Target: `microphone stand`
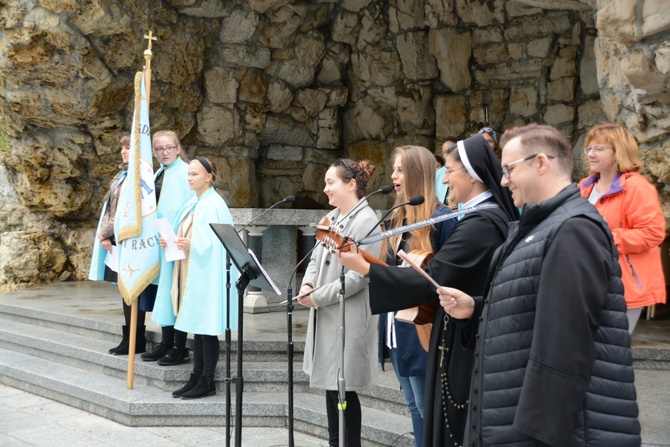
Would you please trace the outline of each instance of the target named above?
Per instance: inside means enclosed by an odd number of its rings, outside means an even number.
[[[345,215],[340,218],[341,220],[348,216],[353,214],[362,204],[367,202],[367,199],[374,195],[379,193],[383,194],[387,194],[393,191],[393,186],[387,185],[379,189],[372,192],[367,195],[362,199]]]
[[[340,327],[338,333],[339,337],[338,342],[340,362],[337,379],[338,395],[338,443],[339,447],[345,447],[346,443],[346,431],[345,412],[347,407],[346,394],[346,381],[344,372],[345,364],[345,337],[346,333],[345,322],[345,267],[342,266],[339,278],[340,284],[340,289],[338,294],[339,306]],[[387,186],[385,186],[365,197],[366,200],[372,195],[376,193],[388,193],[393,189]],[[341,245],[347,244],[348,238],[345,236]],[[365,201],[360,201],[358,205],[347,214],[348,215],[352,213],[356,207]],[[367,237],[374,229],[374,228],[365,236]]]
[[[231,344],[230,309],[230,292],[231,284],[230,279],[231,259],[226,249],[226,327],[224,332],[225,336],[226,356],[225,366],[226,370],[226,375],[225,379],[226,387],[226,447],[230,447],[231,435],[231,384],[233,379],[231,377]]]
[[[231,338],[230,315],[230,296],[231,282],[230,277],[231,259],[229,254],[226,249],[226,327],[224,332],[225,336],[226,356],[226,375],[225,379],[226,385],[226,447],[230,447],[231,439],[231,386],[234,381],[236,385],[236,412],[235,443],[236,447],[241,447],[242,413],[242,403],[243,381],[242,372],[243,326],[243,294],[244,288],[238,288],[238,342],[237,365],[237,377],[231,378],[231,351],[232,343]],[[241,229],[237,231],[238,234],[272,209],[283,203],[290,203],[296,200],[294,196],[290,195],[277,202],[244,225]]]
[[[307,260],[319,244],[318,241],[301,260],[297,264],[290,276],[287,287],[287,325],[288,343],[287,347],[288,361],[288,421],[289,447],[294,447],[294,425],[293,372],[294,346],[292,336],[293,295],[292,288],[293,277],[297,272],[298,267],[306,260]],[[348,216],[354,211],[371,196],[379,193],[383,194],[387,194],[393,191],[393,186],[387,185],[369,194],[347,213]],[[344,267],[342,267],[341,282],[342,286],[341,291],[342,301],[341,305],[344,306],[343,300],[344,294]],[[342,310],[342,322],[344,318],[344,314]],[[342,349],[342,365],[344,352]],[[340,439],[344,439],[343,435]],[[342,399],[345,399],[343,394]]]
[[[294,401],[293,397],[294,393],[293,388],[294,383],[293,376],[294,345],[292,335],[293,298],[292,285],[293,278],[297,271],[299,266],[309,257],[319,244],[318,241],[297,264],[290,275],[287,287],[287,307],[286,311],[287,317],[287,328],[288,342],[287,346],[288,364],[288,425],[289,447],[294,447]]]
[[[396,205],[389,209],[382,217],[361,240],[362,241],[366,239],[381,223],[383,223],[387,216],[393,211],[398,208],[408,205],[414,206],[419,205],[423,203],[425,199],[422,195],[414,196],[407,201]],[[358,246],[362,245],[360,241],[355,244]]]
[[[292,195],[290,195],[275,203],[260,214],[254,218],[253,217],[250,221],[237,231],[238,235],[240,233],[249,226],[256,221],[261,217],[277,206],[283,203],[291,203],[295,201],[295,197]]]
[[[339,338],[338,343],[340,358],[340,365],[338,371],[337,383],[338,389],[338,420],[339,424],[338,429],[339,437],[338,441],[339,447],[345,447],[345,413],[347,405],[346,396],[346,381],[344,373],[345,361],[344,362],[345,343],[345,281],[344,265],[339,276],[340,286],[340,290],[338,294],[339,304],[340,327],[338,332]]]

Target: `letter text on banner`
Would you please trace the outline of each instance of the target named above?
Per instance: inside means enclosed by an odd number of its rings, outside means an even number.
[[[158,232],[154,224],[156,217],[156,198],[153,174],[152,144],[151,139],[148,106],[143,73],[139,72],[135,78],[135,104],[131,135],[130,157],[127,178],[123,185],[120,193],[114,225],[116,241],[119,248],[118,284],[121,295],[129,306],[140,294],[159,274],[159,255]]]

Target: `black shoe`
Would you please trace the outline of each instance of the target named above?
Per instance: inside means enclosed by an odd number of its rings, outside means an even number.
[[[126,349],[125,350],[127,355],[129,336],[129,327],[124,325],[122,328],[122,341],[115,347],[108,350],[109,354],[115,354],[117,350],[121,349],[122,350]]]
[[[196,399],[209,396],[216,394],[216,391],[214,382],[213,377],[201,375],[199,379],[198,383],[190,390],[181,394],[181,399],[185,400]]]
[[[180,398],[182,394],[194,388],[199,381],[201,376],[200,374],[191,373],[189,381],[181,388],[177,390],[172,392],[172,397],[176,398]]]
[[[146,350],[145,326],[137,327],[135,351],[135,354],[140,354],[145,352]],[[129,349],[129,341],[127,337],[124,344],[124,342],[111,353],[114,355],[128,355]]]
[[[161,343],[154,349],[150,352],[145,353],[140,356],[143,361],[156,361],[160,359],[166,355],[172,348],[171,346],[167,346]]]
[[[158,359],[157,364],[163,366],[169,366],[176,365],[189,362],[190,360],[189,350],[186,348],[177,348],[175,347],[170,350],[167,353],[164,357]]]

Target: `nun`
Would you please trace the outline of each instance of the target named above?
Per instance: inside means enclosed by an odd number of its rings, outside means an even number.
[[[502,174],[499,160],[482,135],[476,135],[460,141],[446,151],[444,182],[449,186],[449,201],[461,204],[462,209],[472,210],[459,217],[448,238],[427,265],[426,272],[440,285],[457,285],[475,295],[483,295],[488,271],[494,252],[506,240],[508,224],[518,218],[518,211],[514,206],[510,192],[500,185]],[[424,405],[423,447],[462,446],[468,409],[468,401],[474,351],[467,348],[467,340],[462,340],[462,324],[450,319],[438,305],[433,321],[427,363]],[[424,277],[412,269],[369,264],[360,254],[353,251],[341,254],[341,263],[351,269],[369,277],[371,312],[378,314],[426,304],[439,300],[435,287]]]

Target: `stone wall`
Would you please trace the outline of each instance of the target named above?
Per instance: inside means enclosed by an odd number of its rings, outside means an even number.
[[[90,246],[100,205],[118,163],[117,140],[130,127],[133,74],[143,66],[144,34],[150,29],[155,34],[151,104],[152,130],[173,129],[181,136],[189,157],[206,154],[217,162],[222,193],[232,207],[262,207],[292,193],[313,204],[327,205],[322,193],[324,172],[336,157],[368,158],[379,167],[373,187],[388,183],[391,149],[410,142],[433,148],[443,140],[466,137],[486,120],[499,130],[531,121],[552,123],[574,138],[577,157],[583,136],[591,125],[607,120],[627,123],[642,143],[646,175],[666,190],[670,180],[669,126],[670,16],[663,0],[517,0],[155,0],[6,0],[0,3],[0,130],[7,144],[0,150],[0,190],[4,200],[0,215],[0,289],[64,278],[85,278]],[[374,198],[373,207],[388,207],[388,198]]]

